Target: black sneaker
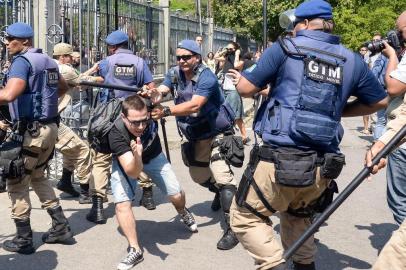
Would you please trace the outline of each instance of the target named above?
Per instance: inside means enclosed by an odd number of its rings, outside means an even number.
[[[117,269],[120,270],[126,270],[130,269],[136,265],[144,260],[142,251],[140,250],[136,250],[135,248],[131,247],[128,252],[128,253],[124,259],[118,264]]]
[[[182,223],[184,223],[191,232],[197,232],[197,225],[193,216],[187,208],[185,208],[183,212],[179,214],[181,219],[180,219]]]

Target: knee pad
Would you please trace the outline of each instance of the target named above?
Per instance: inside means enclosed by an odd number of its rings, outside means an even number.
[[[232,202],[233,199],[236,192],[236,187],[232,185],[225,185],[227,186],[222,186],[220,189],[220,200],[222,208],[225,213],[229,213]]]

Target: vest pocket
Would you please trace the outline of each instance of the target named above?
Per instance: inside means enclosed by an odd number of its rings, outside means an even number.
[[[327,146],[331,144],[337,132],[338,122],[328,116],[313,112],[309,111],[301,110],[297,110],[295,113],[291,132],[292,137],[299,140],[312,144]]]

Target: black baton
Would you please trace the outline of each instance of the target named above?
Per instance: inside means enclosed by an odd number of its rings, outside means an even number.
[[[113,89],[122,91],[135,92],[135,93],[143,89],[140,88],[127,86],[126,86],[111,84],[98,83],[94,82],[86,81],[81,81],[80,84],[81,85],[96,87],[103,88]]]
[[[168,143],[166,129],[165,125],[166,121],[164,118],[161,118],[160,121],[161,126],[163,135],[163,137],[165,148],[167,160],[168,160],[170,164],[171,162],[169,148]]]
[[[362,170],[351,182],[337,197],[315,221],[311,225],[293,244],[284,254],[284,259],[286,260],[292,256],[302,245],[306,240],[316,232],[319,228],[329,217],[346,199],[363,181],[367,177],[370,175],[373,166],[377,165],[379,163],[380,159],[386,157],[400,142],[406,135],[406,124],[388,143],[376,156],[372,161],[372,167],[365,167]]]

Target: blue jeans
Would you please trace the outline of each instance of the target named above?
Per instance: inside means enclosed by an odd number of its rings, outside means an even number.
[[[163,153],[154,158],[147,164],[143,164],[143,170],[152,180],[165,195],[170,196],[177,194],[182,191],[179,183],[170,164]],[[111,186],[115,203],[134,200],[135,198],[135,192],[137,185],[137,180],[125,175],[125,172],[122,171],[119,165],[119,161],[115,158],[113,158],[111,180]]]
[[[388,204],[393,214],[395,220],[398,224],[402,223],[406,216],[406,149],[399,148],[388,156],[387,171],[387,198]]]
[[[386,125],[386,119],[385,112],[386,114],[386,109],[382,109],[378,111],[377,112],[377,119],[373,135],[374,139],[374,141],[378,140],[383,133],[384,130]]]

